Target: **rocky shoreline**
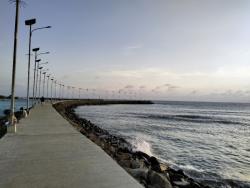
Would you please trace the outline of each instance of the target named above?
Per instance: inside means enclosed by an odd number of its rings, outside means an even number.
[[[7,128],[6,123],[8,123],[9,119],[8,121],[9,111],[10,110],[5,110],[6,112],[5,111],[5,116],[1,117],[0,118],[0,138],[2,138],[7,132]],[[23,116],[23,112],[22,111],[18,111],[16,112],[15,113],[15,117],[17,118],[17,122],[19,122],[21,118],[22,120]]]
[[[83,118],[78,117],[75,113],[74,109],[78,106],[85,105],[96,105],[119,104],[152,104],[152,101],[114,101],[92,100],[83,100],[79,101],[69,101],[59,102],[53,105],[56,110],[66,119],[80,132],[87,137],[92,141],[99,146],[109,155],[122,167],[130,174],[139,182],[147,188],[208,188],[208,186],[205,186],[197,182],[191,178],[185,175],[182,170],[175,170],[171,168],[166,164],[161,164],[157,158],[148,155],[140,151],[133,151],[132,145],[123,138],[112,135],[107,131],[95,125],[89,121]]]

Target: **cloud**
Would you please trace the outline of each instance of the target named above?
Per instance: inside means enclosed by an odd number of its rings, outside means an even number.
[[[132,85],[127,85],[123,88],[128,89],[133,89],[135,87]]]
[[[193,90],[189,93],[192,95],[196,95],[198,92],[198,90]]]
[[[134,44],[136,45],[131,45],[123,47],[122,50],[122,54],[126,56],[128,56],[134,54],[135,52],[136,51],[142,48],[143,46],[140,44]]]
[[[137,49],[142,48],[142,45],[138,44],[137,45],[133,45],[125,47],[127,49]]]
[[[140,89],[145,89],[146,87],[147,86],[143,85],[138,88]]]

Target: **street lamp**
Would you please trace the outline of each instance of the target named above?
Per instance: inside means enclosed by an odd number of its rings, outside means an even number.
[[[30,74],[30,63],[31,49],[31,45],[32,33],[37,30],[49,28],[51,28],[51,26],[42,27],[38,28],[36,28],[32,30],[32,25],[36,23],[36,19],[32,18],[34,19],[25,20],[25,25],[29,26],[29,44],[28,61],[28,73],[27,94],[27,111],[29,114],[29,90]],[[36,56],[35,57],[35,68],[36,66],[37,50],[38,52],[39,48],[35,48],[35,51],[33,48],[33,52],[34,51]],[[35,92],[34,91],[35,75],[35,71],[34,69],[34,74],[33,91],[33,102],[34,100],[34,96]],[[34,105],[34,102],[33,103]]]
[[[39,48],[35,48],[31,51],[35,52],[35,60],[34,71],[33,86],[33,97],[32,104],[34,105],[35,91],[36,76],[36,75],[37,61],[38,63],[42,60],[41,59],[37,59],[37,53],[39,50]]]
[[[61,85],[63,84],[59,83],[58,86],[59,84],[59,90],[58,94],[59,92],[58,97],[60,101],[61,98]]]
[[[38,98],[40,98],[40,93],[41,79],[41,74],[43,67],[38,67],[39,71],[40,70],[39,74],[40,72],[39,77],[39,89],[38,87],[39,91],[38,94]]]
[[[49,92],[49,81],[50,75],[47,75],[47,101],[49,96],[48,94]]]
[[[56,80],[54,81],[55,85],[55,97],[54,97],[56,101],[56,96],[57,98],[56,93],[56,88],[57,82],[56,84],[57,81]]]
[[[81,91],[82,88],[79,88],[79,99],[80,101]]]
[[[26,20],[25,23],[25,25],[29,26],[29,44],[28,59],[28,76],[27,80],[28,78],[27,83],[27,97],[26,108],[29,115],[29,90],[30,74],[30,63],[31,47],[31,39],[32,29],[31,31],[32,25],[36,23],[36,19],[29,19],[31,20]]]
[[[35,69],[34,69],[34,76],[35,76],[34,78],[34,81],[37,81],[35,82],[34,89],[36,91],[34,93],[35,94],[35,98],[37,98],[37,83],[38,83],[38,67],[43,64],[48,64],[48,62],[45,63],[40,63],[41,60],[42,59],[36,60],[39,55],[43,55],[43,54],[49,54],[50,52],[42,52],[42,53],[40,53],[35,56]],[[36,65],[36,62],[38,62],[38,64]],[[37,73],[36,76],[35,76],[35,73]],[[33,49],[33,52],[36,48],[35,49]],[[39,48],[37,48],[39,50]],[[35,79],[35,77],[37,78]],[[40,64],[39,63],[40,63]]]
[[[13,60],[12,73],[12,77],[11,94],[11,101],[10,112],[11,110],[10,116],[10,120],[11,128],[8,129],[8,132],[16,132],[16,118],[14,113],[15,109],[15,84],[16,66],[16,61],[17,47],[18,29],[19,11],[19,0],[17,0],[16,3],[16,8],[15,23],[14,40]]]
[[[64,98],[64,84],[62,84],[61,99],[63,100]]]
[[[51,102],[52,104],[53,91],[53,82],[54,78],[52,78],[51,81]]]
[[[44,98],[45,86],[45,80],[46,74],[47,72],[43,72],[42,74],[44,75],[43,82],[43,95],[42,95]],[[45,70],[47,71],[49,69]]]
[[[41,65],[48,64],[48,62],[42,63],[39,62],[37,66],[37,73],[36,86],[36,90],[35,94],[36,92],[36,97],[40,97],[40,88],[41,76],[41,69],[43,68],[40,68],[40,64]],[[38,78],[39,70],[40,69],[40,78],[38,83]],[[39,95],[37,95],[37,89],[38,89],[39,93]],[[37,88],[38,86],[39,88]]]
[[[74,88],[76,87],[72,87],[72,100],[74,97]]]

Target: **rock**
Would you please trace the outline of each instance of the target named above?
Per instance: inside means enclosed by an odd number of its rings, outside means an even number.
[[[134,169],[140,168],[141,165],[139,160],[131,160],[131,168]]]
[[[88,136],[90,140],[95,141],[96,137],[96,135],[92,133],[91,132]]]
[[[126,171],[132,176],[141,182],[142,181],[144,180],[145,181],[147,180],[148,170],[149,169],[135,169],[125,168]]]
[[[152,156],[152,157],[149,158],[150,166],[151,164],[151,169],[157,172],[161,172],[160,164],[156,158]]]
[[[115,156],[120,160],[127,160],[131,158],[131,155],[128,153],[119,153]]]
[[[190,185],[190,183],[184,179],[182,177],[181,181],[174,181],[173,183],[178,186],[180,187],[184,187]]]
[[[118,164],[124,168],[130,168],[131,164],[130,160],[121,160],[117,162],[119,163]]]
[[[115,154],[116,150],[116,148],[112,146],[109,147],[111,148],[109,148],[111,153],[114,154]]]
[[[151,186],[156,187],[158,186],[160,188],[172,188],[172,186],[167,177],[166,177],[162,174],[156,172],[152,170],[151,169],[148,173],[148,181]]]

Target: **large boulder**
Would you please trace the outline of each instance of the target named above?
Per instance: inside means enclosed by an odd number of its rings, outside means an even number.
[[[157,172],[161,172],[161,169],[160,164],[156,158],[152,156],[152,157],[149,158],[149,162],[151,166],[151,169]]]
[[[140,168],[136,169],[125,168],[126,171],[132,176],[140,182],[146,181],[147,179],[148,173],[148,169],[145,168],[143,169]]]
[[[162,174],[156,172],[152,170],[149,170],[148,174],[148,178],[147,176],[149,184],[154,187],[165,188],[172,188],[172,186],[167,177]]]

